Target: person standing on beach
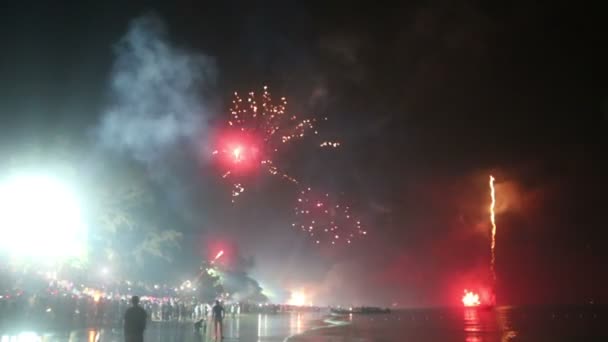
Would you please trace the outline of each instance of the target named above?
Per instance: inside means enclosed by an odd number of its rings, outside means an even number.
[[[147,316],[146,312],[139,304],[139,296],[133,296],[131,300],[132,306],[126,310],[124,318],[124,330],[125,342],[143,342],[143,338],[144,332],[146,325]]]
[[[223,322],[224,314],[225,314],[223,306],[221,305],[219,300],[216,300],[214,305],[212,309],[212,315],[214,327],[215,335],[215,337],[221,336],[221,340],[222,339],[224,338],[223,331]],[[218,332],[219,330],[219,334],[218,336]]]

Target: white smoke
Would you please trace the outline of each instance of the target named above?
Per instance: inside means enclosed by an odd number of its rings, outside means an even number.
[[[110,86],[112,103],[103,114],[97,133],[99,140],[103,145],[112,149],[129,153],[136,159],[143,162],[151,162],[157,160],[172,147],[181,141],[198,139],[204,130],[206,110],[203,100],[204,94],[214,82],[216,71],[214,62],[211,58],[201,54],[192,53],[174,46],[169,41],[165,25],[159,17],[150,14],[138,18],[132,21],[128,31],[115,47],[116,60],[113,67]]]

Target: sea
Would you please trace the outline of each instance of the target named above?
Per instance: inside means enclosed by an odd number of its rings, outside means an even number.
[[[290,339],[290,341],[307,342],[322,342],[355,341],[359,342],[404,341],[456,341],[467,342],[508,341],[608,341],[608,307],[592,306],[514,307],[505,306],[493,308],[451,308],[400,310],[387,314],[350,315],[329,317],[324,320],[325,324],[322,328],[314,328]]]
[[[478,342],[489,341],[608,341],[608,307],[591,305],[587,306],[498,307],[489,309],[475,308],[449,308],[397,310],[387,314],[373,314],[333,315],[328,312],[316,313],[245,314],[234,317],[227,317],[224,323],[224,340],[210,326],[200,332],[194,331],[192,322],[151,322],[146,330],[145,342],[238,341],[267,342],[334,342],[351,341],[355,342],[444,341]],[[10,328],[0,332],[0,342],[113,342],[124,341],[120,327],[89,328],[64,331],[36,331],[24,329],[16,331]]]

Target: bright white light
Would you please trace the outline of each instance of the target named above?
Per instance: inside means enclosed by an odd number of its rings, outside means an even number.
[[[102,275],[106,276],[107,275],[111,272],[110,271],[108,267],[103,267],[101,270]]]
[[[24,332],[16,336],[11,336],[3,335],[0,340],[2,342],[38,342],[42,341],[42,337],[38,336],[36,333],[30,332]]]
[[[54,178],[45,176],[24,175],[10,177],[0,182],[0,250],[15,258],[22,259],[30,259],[53,262],[66,258],[83,256],[84,251],[84,243],[86,239],[86,230],[81,218],[80,207],[73,192]]]
[[[306,305],[306,296],[304,292],[302,291],[293,291],[290,298],[288,302],[289,305],[300,306]]]

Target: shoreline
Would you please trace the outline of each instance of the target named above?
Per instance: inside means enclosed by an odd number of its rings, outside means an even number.
[[[223,328],[226,341],[241,340],[245,341],[278,342],[286,340],[290,337],[306,332],[313,328],[325,325],[324,321],[327,317],[322,314],[306,313],[287,313],[283,314],[244,314],[234,317],[225,317]],[[43,329],[21,328],[0,330],[0,340],[18,340],[28,337],[28,341],[47,342],[82,341],[90,341],[119,342],[123,340],[121,325],[112,325],[100,327],[69,327],[65,329]],[[215,340],[215,334],[208,322],[206,328],[198,333],[193,331],[193,321],[150,321],[145,332],[145,339],[151,341],[174,342],[198,342],[202,340]]]
[[[351,322],[340,320],[334,319],[334,316],[329,315],[323,319],[316,322],[322,323],[319,325],[314,325],[315,320],[311,322],[311,327],[303,332],[294,334],[286,337],[282,342],[294,342],[301,341],[311,334],[320,330],[325,330],[335,328],[343,327],[351,325]]]

